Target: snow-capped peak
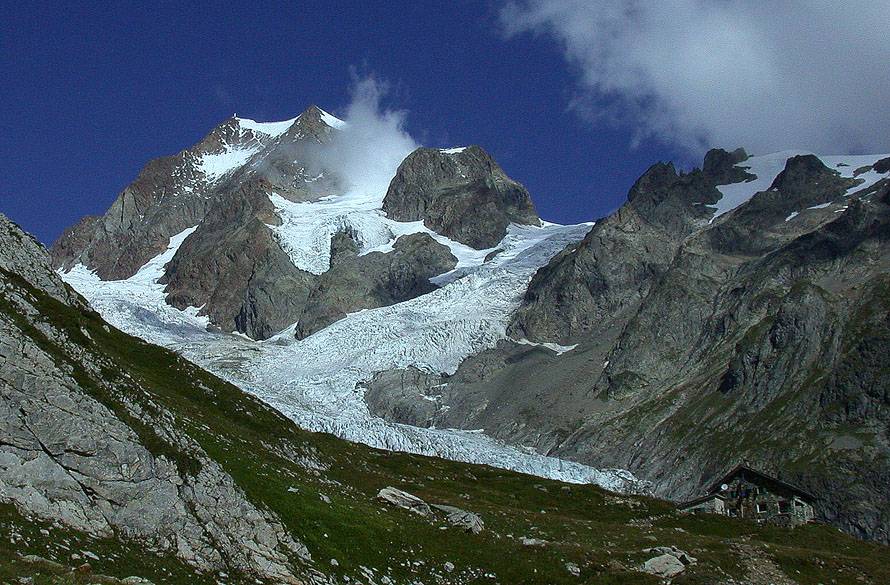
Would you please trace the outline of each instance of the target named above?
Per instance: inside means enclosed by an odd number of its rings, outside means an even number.
[[[234,116],[234,118],[242,130],[248,130],[264,134],[272,138],[276,138],[283,134],[295,124],[300,119],[302,114],[293,118],[282,121],[258,122],[256,120]],[[324,123],[332,128],[337,129],[344,127],[347,123],[322,109],[312,105],[309,109],[318,109],[319,117]]]

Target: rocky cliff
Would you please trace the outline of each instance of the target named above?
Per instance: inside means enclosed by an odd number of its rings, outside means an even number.
[[[151,398],[150,382],[105,351],[103,345],[114,334],[54,273],[44,250],[4,217],[0,218],[0,411],[0,499],[37,518],[58,523],[97,539],[119,535],[136,540],[153,552],[173,554],[200,571],[233,570],[283,582],[297,583],[296,575],[311,558],[305,547],[289,534],[275,515],[254,505],[226,471],[180,426],[172,414]],[[77,323],[81,316],[98,330]]]

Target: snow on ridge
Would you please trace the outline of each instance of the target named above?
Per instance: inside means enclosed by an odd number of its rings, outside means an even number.
[[[321,113],[321,118],[323,122],[334,129],[338,129],[342,128],[348,124],[346,122],[319,108],[319,110]]]
[[[538,346],[547,348],[559,355],[569,352],[575,349],[578,344],[566,345],[562,345],[550,342],[533,342],[525,338],[513,339],[514,342],[521,345]]]
[[[450,154],[448,155],[458,154],[466,150],[469,147],[463,146],[465,147],[456,147],[444,149],[439,149],[440,152],[444,154]]]
[[[299,116],[291,119],[277,122],[258,122],[252,119],[240,118],[235,117],[241,129],[245,130],[249,130],[267,135],[273,138],[276,138],[287,131],[299,118]]]
[[[711,223],[718,217],[735,209],[752,198],[756,193],[767,190],[786,165],[789,159],[797,155],[813,154],[807,151],[790,150],[758,156],[753,156],[735,165],[757,176],[755,180],[717,186],[722,195],[721,199],[712,206],[715,210]],[[816,155],[828,168],[839,172],[841,177],[853,178],[855,170],[873,164],[877,161],[890,155],[884,154],[874,155]],[[871,170],[856,177],[865,181],[849,189],[845,195],[848,196],[868,188],[887,176]]]

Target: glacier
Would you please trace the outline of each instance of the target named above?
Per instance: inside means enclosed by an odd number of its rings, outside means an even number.
[[[535,271],[567,246],[575,244],[589,231],[591,224],[564,226],[545,222],[540,226],[511,225],[495,256],[484,262],[487,251],[474,250],[436,234],[430,234],[450,247],[459,260],[457,269],[433,279],[442,287],[426,295],[388,307],[358,311],[299,342],[293,335],[296,324],[265,341],[253,341],[244,336],[208,330],[208,322],[194,306],[182,312],[166,304],[163,284],[158,284],[166,264],[197,225],[171,238],[169,247],[127,280],[104,281],[80,264],[61,276],[89,301],[102,316],[119,329],[175,351],[273,406],[304,428],[377,447],[487,465],[574,483],[593,483],[618,492],[647,492],[650,486],[623,469],[599,469],[540,454],[531,449],[512,446],[478,432],[455,429],[420,428],[386,421],[370,414],[358,384],[383,370],[413,366],[428,372],[453,373],[464,358],[495,345],[507,337],[506,327]],[[428,231],[421,222],[394,222],[378,210],[382,195],[362,197],[353,194],[311,203],[295,204],[303,221],[296,221],[297,215],[288,216],[286,200],[272,196],[286,229],[277,236],[295,243],[328,241],[328,246],[307,247],[314,252],[307,256],[291,256],[295,263],[320,270],[329,262],[329,234],[344,222],[357,228],[366,251],[386,249],[401,234]],[[557,353],[571,348],[553,347]]]

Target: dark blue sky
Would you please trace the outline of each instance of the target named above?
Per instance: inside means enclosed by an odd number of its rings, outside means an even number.
[[[389,105],[409,110],[408,130],[420,142],[431,147],[477,143],[490,151],[510,175],[528,186],[543,218],[561,223],[594,219],[620,206],[631,183],[655,160],[676,159],[680,154],[661,143],[632,148],[630,129],[589,125],[568,110],[575,79],[551,38],[523,36],[505,40],[497,28],[498,4],[490,1],[328,2],[253,3],[251,7],[199,7],[189,3],[168,3],[159,8],[124,2],[101,7],[85,3],[79,8],[29,2],[5,6],[0,35],[3,89],[0,93],[0,209],[47,244],[83,215],[102,213],[149,159],[187,148],[232,113],[259,120],[287,119],[313,102],[335,114],[349,102],[350,68],[372,73],[390,82]]]

